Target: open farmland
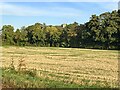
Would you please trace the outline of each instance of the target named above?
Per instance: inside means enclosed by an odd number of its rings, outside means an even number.
[[[42,85],[38,87],[113,87],[111,88],[117,87],[118,73],[118,51],[112,50],[106,50],[86,49],[67,48],[47,47],[14,47],[10,46],[12,47],[3,47],[2,50],[2,58],[1,56],[2,62],[2,67],[8,67],[13,59],[16,70],[18,67],[19,60],[22,59],[25,61],[25,64],[28,69],[32,69],[33,68],[37,69],[37,76],[42,80],[36,82]],[[24,81],[28,79],[23,79],[23,81],[21,82],[26,82]],[[15,76],[19,78],[21,77]],[[8,77],[7,74],[6,77]],[[34,82],[36,81],[34,80],[33,80]],[[6,73],[9,74],[11,73]]]

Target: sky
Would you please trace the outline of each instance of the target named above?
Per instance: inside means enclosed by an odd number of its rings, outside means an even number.
[[[0,19],[3,21],[0,24],[1,28],[4,25],[12,25],[16,28],[14,29],[21,28],[23,26],[33,25],[34,24],[39,22],[40,23],[46,23],[48,25],[60,25],[65,23],[70,24],[68,23],[79,22],[77,23],[82,24],[86,22],[90,19],[90,16],[94,14],[99,15],[102,13],[107,12],[111,12],[113,10],[117,10],[118,8],[118,2],[1,2],[0,5]]]

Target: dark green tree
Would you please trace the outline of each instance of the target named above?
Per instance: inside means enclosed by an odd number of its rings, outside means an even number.
[[[10,25],[4,25],[2,28],[2,38],[3,44],[12,45],[14,45],[13,36],[14,38],[14,27]]]

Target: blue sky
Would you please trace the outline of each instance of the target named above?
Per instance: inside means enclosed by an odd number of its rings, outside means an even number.
[[[46,23],[48,25],[59,25],[65,23],[73,23],[75,21],[79,23],[83,23],[87,22],[92,14],[96,14],[98,15],[104,12],[112,11],[113,10],[117,10],[118,6],[117,7],[118,3],[116,2],[8,2],[4,2],[0,3],[0,17],[2,17],[2,24],[0,26],[4,25],[8,25],[8,24],[12,25],[16,28],[21,28],[22,26],[26,26],[31,25],[37,22],[44,23]]]

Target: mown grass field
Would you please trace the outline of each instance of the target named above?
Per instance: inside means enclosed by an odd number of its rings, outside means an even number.
[[[56,88],[64,88],[62,87],[71,88],[91,88],[89,87],[95,88],[108,87],[113,88],[118,87],[118,51],[116,50],[105,50],[87,49],[67,48],[47,47],[15,47],[9,46],[11,47],[2,47],[2,58],[1,56],[2,62],[2,67],[0,68],[8,67],[13,59],[15,67],[17,70],[19,61],[21,59],[25,60],[25,64],[28,69],[33,69],[34,67],[37,71],[37,76],[35,77],[30,76],[26,74],[19,74],[13,71],[9,71],[2,69],[3,84],[14,87],[38,87],[45,88],[49,87]]]

